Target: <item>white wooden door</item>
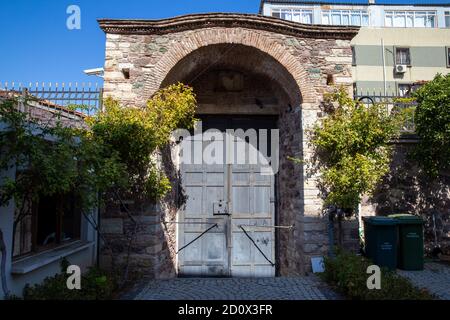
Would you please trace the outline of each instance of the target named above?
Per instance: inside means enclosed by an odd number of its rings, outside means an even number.
[[[225,160],[229,151],[224,141],[223,164],[181,164],[183,186],[186,197],[186,206],[179,214],[178,243],[178,270],[181,275],[194,276],[275,277],[275,235],[273,226],[275,222],[274,216],[275,208],[275,176],[262,174],[260,165],[250,164],[228,164]],[[270,130],[274,126],[273,119],[262,121],[257,119],[227,118],[216,117],[203,119],[203,129],[217,128],[223,132],[227,129],[265,128]],[[209,145],[212,141],[202,141],[203,150]],[[247,143],[247,148],[258,148]]]

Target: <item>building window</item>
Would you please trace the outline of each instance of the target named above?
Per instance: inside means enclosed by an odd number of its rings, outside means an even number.
[[[13,257],[19,257],[28,254],[35,253],[46,249],[53,248],[71,241],[80,239],[81,223],[81,213],[76,205],[77,201],[73,195],[69,194],[67,195],[43,196],[37,201],[32,202],[25,210],[26,214],[17,212],[15,216],[14,231],[14,244]]]
[[[272,12],[272,16],[278,18],[291,21],[307,24],[312,24],[313,22],[313,11],[310,9],[273,9]]]
[[[436,18],[436,11],[385,11],[385,27],[418,27],[435,28],[437,19]]]
[[[446,59],[447,67],[450,68],[450,47],[446,47]]]
[[[450,28],[450,11],[446,11],[444,15],[445,21],[445,26],[446,28]]]
[[[356,56],[355,47],[353,46],[351,47],[352,57],[352,65],[355,66],[356,66]]]
[[[398,65],[411,65],[410,50],[409,48],[396,48],[395,53],[395,64]]]
[[[322,13],[322,24],[333,25],[346,25],[365,26],[369,26],[369,16],[367,11],[361,10],[323,10]]]
[[[398,84],[398,93],[400,97],[409,97],[411,95],[412,91],[412,84]]]

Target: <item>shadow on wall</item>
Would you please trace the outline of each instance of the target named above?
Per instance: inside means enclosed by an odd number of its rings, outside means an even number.
[[[174,221],[178,208],[184,205],[185,200],[181,190],[181,183],[180,174],[173,163],[169,144],[160,152],[162,169],[171,182],[172,189],[160,203],[144,203],[131,199],[122,199],[122,203],[118,201],[108,201],[107,206],[102,214],[102,224],[103,242],[100,262],[102,267],[112,269],[126,280],[131,280],[145,276],[162,279],[175,277],[176,273],[176,225],[163,222]]]
[[[446,251],[450,251],[450,177],[441,176],[433,181],[425,175],[412,157],[411,153],[417,145],[416,143],[400,143],[395,145],[393,155],[393,159],[390,166],[390,173],[386,175],[382,182],[374,193],[371,201],[375,207],[377,215],[386,215],[400,213],[405,213],[419,215],[425,220],[425,249],[428,254],[438,244]]]

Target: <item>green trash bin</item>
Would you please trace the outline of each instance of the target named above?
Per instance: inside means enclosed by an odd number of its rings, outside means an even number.
[[[397,214],[388,216],[397,221],[399,229],[399,238],[398,261],[398,268],[405,270],[423,270],[424,266],[424,256],[423,219],[417,216],[406,214]]]
[[[386,267],[392,270],[397,268],[397,251],[398,229],[396,220],[388,217],[363,217],[364,224],[365,248],[366,256],[371,259],[374,263],[380,267]]]

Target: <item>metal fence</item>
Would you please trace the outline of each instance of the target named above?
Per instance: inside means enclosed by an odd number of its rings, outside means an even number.
[[[401,129],[402,133],[407,134],[413,134],[415,131],[415,118],[414,120],[415,113],[415,109],[418,104],[414,101],[408,101],[408,97],[404,97],[396,95],[389,95],[377,94],[374,92],[356,92],[354,95],[354,99],[362,103],[367,104],[384,104],[389,112],[403,112],[404,117],[404,121],[403,125]]]
[[[25,86],[20,83],[16,83],[0,82],[0,94],[10,96],[20,96],[35,100],[46,105],[48,107],[61,108],[67,108],[88,115],[95,114],[97,111],[102,109],[103,93],[103,88],[97,84],[87,83],[52,83],[30,83]],[[405,111],[405,122],[402,129],[403,133],[415,133],[414,116],[414,109],[416,105],[414,102],[405,102],[403,98],[397,95],[384,95],[378,92],[360,92],[354,92],[354,99],[366,104],[380,103],[386,105],[389,112],[396,112]]]
[[[22,97],[43,104],[47,107],[62,108],[67,108],[67,110],[73,110],[88,115],[94,114],[97,110],[101,110],[103,98],[103,88],[96,83],[49,83],[30,83],[24,86],[22,83],[6,82],[0,83],[0,92],[3,96],[12,97]]]

